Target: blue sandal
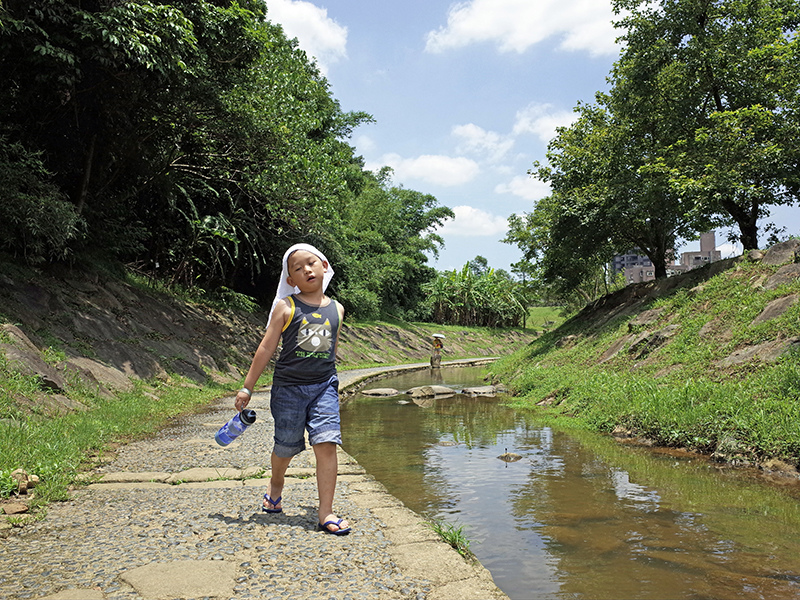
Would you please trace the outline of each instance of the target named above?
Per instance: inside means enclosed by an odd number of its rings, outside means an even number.
[[[329,534],[336,535],[345,535],[350,533],[351,528],[349,527],[342,529],[341,524],[344,519],[338,519],[337,521],[331,520],[327,521],[324,523],[318,523],[318,530],[323,531]],[[329,525],[334,525],[340,528],[334,531],[328,528]]]
[[[279,503],[281,503],[282,497],[280,497],[276,500],[273,501],[268,494],[264,493],[264,498],[268,504],[272,505],[273,508],[268,508],[262,504],[262,511],[266,513],[281,513],[283,508],[276,508]]]

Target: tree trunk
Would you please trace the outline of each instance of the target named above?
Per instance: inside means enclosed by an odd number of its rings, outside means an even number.
[[[91,178],[91,174],[97,134],[94,134],[91,138],[85,164],[81,187],[77,201],[77,213],[82,214],[85,204]]]
[[[732,217],[739,227],[740,234],[739,238],[743,246],[743,251],[758,249],[758,227],[757,222],[760,204],[758,201],[753,201],[748,208],[744,208],[733,201],[728,200],[720,202],[725,211]]]

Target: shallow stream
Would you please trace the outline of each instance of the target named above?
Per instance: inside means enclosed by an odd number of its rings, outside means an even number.
[[[424,516],[462,526],[476,556],[492,574],[497,585],[514,600],[539,599],[800,599],[800,500],[796,483],[783,488],[769,485],[745,471],[719,467],[696,455],[622,445],[607,436],[554,429],[503,405],[503,398],[472,398],[460,394],[420,407],[406,395],[378,398],[356,394],[342,405],[344,449],[409,508]],[[440,384],[460,391],[463,387],[483,385],[483,368],[456,368],[437,371],[425,370],[381,380],[368,387],[389,387],[404,391],[419,385]],[[523,457],[510,464],[496,458],[507,451]]]

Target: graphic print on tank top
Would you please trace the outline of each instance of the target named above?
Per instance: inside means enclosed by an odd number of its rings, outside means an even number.
[[[329,351],[331,347],[332,333],[330,321],[326,318],[324,322],[317,322],[309,321],[308,317],[322,321],[323,316],[315,312],[303,318],[297,335],[296,342],[298,347],[303,350],[312,353]]]

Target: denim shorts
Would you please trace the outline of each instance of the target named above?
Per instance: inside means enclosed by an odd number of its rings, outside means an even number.
[[[325,442],[331,442],[341,445],[341,435],[338,388],[339,382],[337,375],[333,375],[330,380],[322,383],[305,385],[273,385],[271,391],[271,413],[275,422],[274,445],[273,452],[280,457],[289,458],[305,450],[304,430],[308,431],[311,446]]]

